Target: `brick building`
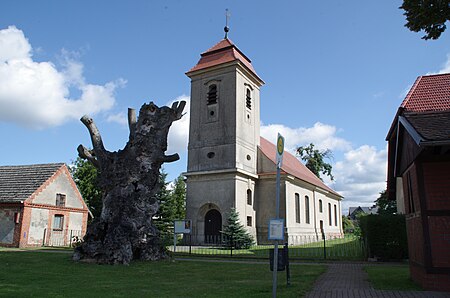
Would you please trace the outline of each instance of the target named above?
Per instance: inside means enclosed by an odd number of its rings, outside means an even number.
[[[450,291],[450,74],[422,76],[418,78],[399,108],[387,136],[388,146],[388,194],[390,199],[397,200],[398,212],[406,214],[406,220],[411,277],[426,289]]]
[[[88,209],[79,192],[65,164],[61,163],[53,164],[28,165],[20,166],[0,166],[0,246],[13,247],[24,247],[48,245],[57,246],[69,245],[74,235],[80,237],[85,234],[88,215]]]

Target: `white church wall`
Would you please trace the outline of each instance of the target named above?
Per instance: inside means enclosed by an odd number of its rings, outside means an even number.
[[[193,237],[193,241],[202,242],[204,234],[204,222],[206,213],[212,209],[216,209],[221,213],[222,219],[222,227],[226,222],[226,217],[232,207],[235,207],[234,200],[235,192],[234,194],[235,184],[234,175],[212,175],[188,176],[188,180],[186,210],[186,218],[192,220]]]
[[[235,207],[239,214],[240,221],[252,235],[256,238],[256,214],[254,206],[255,180],[246,177],[237,176],[235,181],[236,181],[235,187],[236,191],[236,198]],[[252,194],[252,200],[251,204],[248,204],[247,199],[247,190],[250,190]],[[250,222],[247,221],[250,216]],[[248,224],[250,223],[250,227]]]
[[[271,243],[268,240],[268,223],[271,218],[275,218],[276,212],[275,210],[276,206],[276,184],[273,175],[268,177],[260,176],[260,177],[256,186],[255,198],[256,220],[256,227],[258,239],[258,243]],[[280,193],[284,192],[284,186]]]
[[[342,237],[342,215],[340,199],[328,193],[317,191],[315,193],[316,197],[316,201],[317,219],[318,227],[320,227],[320,221],[322,221],[325,234],[329,237]],[[322,211],[320,211],[320,202],[322,202]]]

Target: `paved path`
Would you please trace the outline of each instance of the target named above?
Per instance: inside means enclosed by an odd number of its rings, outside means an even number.
[[[307,298],[340,297],[402,297],[410,297],[414,298],[419,297],[427,298],[442,297],[450,297],[450,293],[423,291],[400,291],[374,290],[368,281],[367,273],[363,269],[364,264],[334,263],[329,263],[327,272],[320,277],[316,282],[312,291],[306,295]]]

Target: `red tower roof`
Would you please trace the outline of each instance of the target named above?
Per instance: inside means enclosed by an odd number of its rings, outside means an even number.
[[[230,39],[227,38],[222,40],[218,43],[206,51],[201,54],[201,58],[195,66],[186,73],[188,75],[193,72],[204,69],[223,64],[236,61],[242,63],[244,67],[248,69],[262,84],[264,83],[256,73],[251,63],[251,60],[242,52],[238,49]]]

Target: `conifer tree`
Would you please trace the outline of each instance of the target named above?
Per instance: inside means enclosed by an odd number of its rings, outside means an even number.
[[[247,249],[255,243],[253,237],[239,221],[239,214],[235,208],[231,208],[230,216],[227,219],[227,223],[224,227],[222,233],[225,237],[224,242],[226,246],[235,248],[236,249]]]

